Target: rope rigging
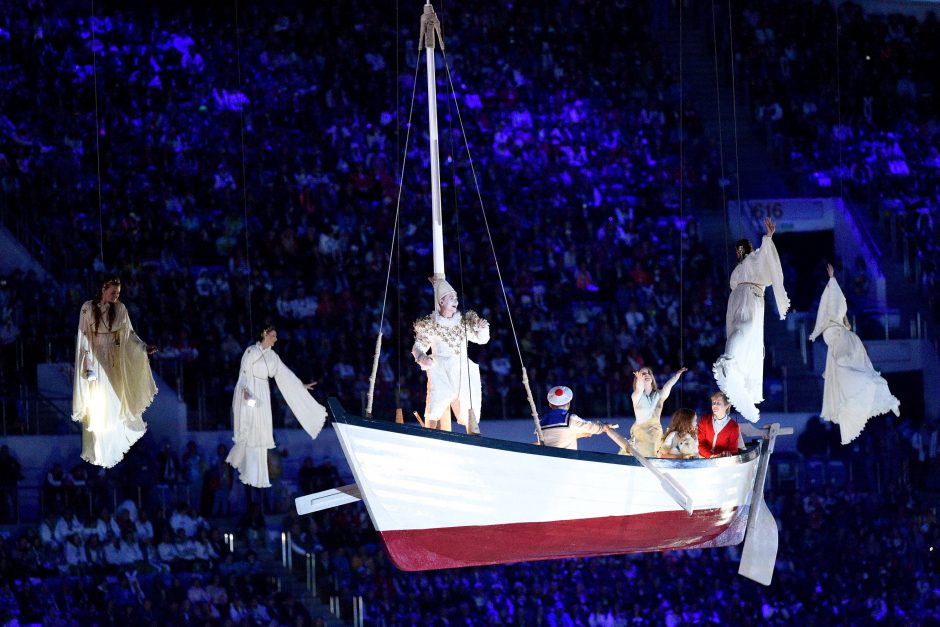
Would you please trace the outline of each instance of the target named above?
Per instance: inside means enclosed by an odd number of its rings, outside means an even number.
[[[252,290],[251,282],[253,277],[251,262],[249,238],[249,223],[245,145],[244,105],[239,109],[240,123],[240,147],[244,222],[245,252],[248,273],[246,279],[246,296],[249,318],[250,335],[256,332],[253,321]],[[240,42],[239,23],[238,0],[234,0],[235,33],[236,53],[236,63],[239,93],[242,88],[240,53]]]
[[[97,191],[99,234],[99,252],[102,266],[106,267],[105,263],[103,229],[102,179],[101,175],[100,156],[100,135],[97,80],[96,44],[95,27],[94,23],[95,19],[95,9],[94,0],[91,0],[91,19],[89,22],[89,27],[91,32],[93,61],[93,85],[95,128],[96,161],[97,179]]]

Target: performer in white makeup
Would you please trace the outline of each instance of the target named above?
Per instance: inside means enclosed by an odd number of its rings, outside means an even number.
[[[731,293],[728,302],[726,322],[727,339],[725,353],[714,363],[713,372],[718,386],[727,396],[731,404],[749,421],[756,422],[759,418],[759,409],[755,406],[763,400],[764,320],[764,294],[767,286],[771,286],[781,320],[785,319],[790,303],[783,285],[783,272],[777,251],[771,239],[776,227],[771,218],[765,218],[766,234],[759,249],[753,251],[750,241],[746,239],[739,240],[735,245],[738,264],[732,272],[730,280]]]
[[[820,300],[815,327],[809,339],[814,342],[821,334],[828,348],[824,377],[823,404],[821,414],[823,418],[839,425],[842,444],[848,444],[858,436],[864,428],[869,418],[891,412],[899,416],[899,400],[891,394],[887,383],[874,368],[860,339],[852,332],[847,317],[847,302],[834,276],[833,266],[829,264],[827,270],[830,278]]]
[[[83,304],[78,328],[73,389],[72,420],[82,423],[83,431],[81,458],[90,463],[107,468],[116,465],[147,429],[141,417],[157,393],[148,358],[158,348],[146,344],[134,332],[125,306],[120,302],[121,280],[113,277],[103,284],[98,297]]]
[[[283,364],[272,348],[278,339],[276,329],[271,325],[263,330],[260,341],[249,347],[242,357],[238,381],[235,388],[232,405],[234,421],[234,446],[225,460],[238,470],[242,482],[253,487],[264,488],[270,487],[267,457],[267,451],[274,448],[270,385],[268,379],[274,378],[282,395],[301,426],[312,438],[316,438],[325,423],[326,411],[308,392],[316,383],[304,384],[294,373]]]
[[[467,433],[478,434],[482,393],[479,366],[467,357],[468,340],[482,345],[488,342],[490,336],[488,322],[471,310],[462,315],[457,309],[459,303],[456,292],[445,279],[432,278],[437,311],[414,322],[415,342],[412,351],[415,360],[428,377],[425,417],[425,427],[451,431],[451,409],[456,416],[458,423],[466,427]],[[431,355],[426,354],[430,348]]]

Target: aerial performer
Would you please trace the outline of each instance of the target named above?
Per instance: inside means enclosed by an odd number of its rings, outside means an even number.
[[[687,369],[682,367],[660,389],[653,373],[649,367],[643,367],[635,372],[634,387],[631,399],[636,420],[631,429],[631,437],[638,452],[647,458],[655,456],[663,440],[663,430],[661,422],[661,415],[664,403],[668,398],[672,389]]]
[[[835,277],[833,266],[829,263],[827,270],[830,278],[820,300],[815,327],[809,339],[814,342],[821,334],[828,348],[824,377],[823,405],[821,415],[824,419],[839,425],[842,445],[848,444],[858,436],[864,428],[869,418],[891,412],[899,416],[899,400],[891,394],[887,383],[874,368],[860,339],[851,329],[847,316],[847,303]]]
[[[316,383],[304,384],[280,359],[272,349],[278,338],[276,328],[272,326],[265,326],[260,336],[260,340],[247,348],[241,360],[238,382],[235,387],[232,404],[234,427],[233,446],[226,459],[229,464],[238,470],[241,481],[247,485],[259,488],[270,488],[267,454],[268,450],[275,448],[269,378],[274,379],[284,399],[301,426],[312,439],[316,438],[325,423],[326,411],[309,393]]]
[[[119,463],[133,444],[143,436],[147,427],[142,417],[158,392],[149,363],[149,355],[157,351],[156,347],[145,343],[134,331],[126,307],[120,302],[121,282],[119,278],[110,278],[103,283],[97,296],[82,305],[77,336],[73,389],[72,420],[82,423],[82,460],[108,469]]]
[[[427,395],[424,421],[427,428],[451,431],[451,409],[459,424],[464,426],[469,434],[480,434],[479,426],[482,392],[479,366],[468,357],[468,341],[486,345],[490,338],[489,323],[470,309],[464,314],[458,311],[459,304],[456,292],[444,278],[432,278],[436,308],[430,315],[421,318],[414,323],[415,340],[412,353],[419,367],[427,373]]]
[[[764,294],[767,287],[771,286],[781,321],[785,319],[790,303],[783,284],[783,272],[777,251],[772,240],[776,225],[769,217],[764,220],[766,231],[760,249],[754,250],[749,240],[741,239],[734,245],[738,263],[730,277],[731,294],[728,303],[726,319],[727,342],[724,354],[714,363],[713,371],[716,382],[729,401],[748,421],[755,422],[759,420],[759,411],[756,405],[763,401],[764,319]]]

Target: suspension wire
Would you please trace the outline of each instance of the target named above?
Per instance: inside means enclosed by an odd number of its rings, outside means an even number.
[[[679,317],[680,327],[679,350],[679,369],[684,365],[684,253],[683,248],[684,244],[683,237],[685,233],[684,202],[684,108],[683,41],[684,31],[683,0],[679,0],[679,38],[678,47],[679,57],[678,61],[679,73],[679,210],[680,218],[679,227]],[[679,397],[681,407],[683,404],[683,385],[680,379]]]
[[[394,220],[392,239],[389,250],[389,261],[387,269],[381,312],[372,367],[369,380],[369,387],[367,398],[366,416],[371,417],[374,395],[375,382],[381,349],[382,339],[382,331],[384,322],[391,272],[398,235],[402,193],[403,189],[403,180],[409,145],[417,84],[417,76],[421,61],[421,55],[417,55],[410,108],[406,133],[404,151],[401,164],[399,185]]]
[[[250,335],[256,332],[253,320],[252,293],[252,280],[253,276],[251,262],[249,236],[249,215],[248,206],[245,141],[244,105],[240,109],[240,141],[243,207],[244,219],[245,253],[248,274],[246,282],[246,297],[248,309]],[[241,93],[242,85],[240,55],[240,44],[239,23],[238,0],[234,0],[236,57],[236,62],[239,92]]]
[[[91,0],[91,19],[89,23],[92,41],[93,65],[93,92],[94,98],[95,132],[96,159],[97,179],[98,223],[99,221],[99,252],[102,266],[106,268],[104,251],[103,230],[102,176],[101,176],[100,153],[100,134],[97,80],[96,41],[94,24],[95,14],[95,9],[94,0]]]
[[[723,211],[724,215],[724,228],[723,228],[725,244],[726,268],[729,274],[731,270],[730,254],[729,219],[727,205],[725,178],[725,161],[723,147],[723,135],[720,90],[717,33],[716,3],[712,2],[711,9],[712,19],[713,53],[715,71],[716,99],[716,107],[718,115],[718,138],[720,165],[720,185]]]
[[[402,334],[401,320],[402,316],[401,283],[401,261],[400,238],[395,238],[395,249],[394,253],[398,261],[396,265],[396,326],[395,333],[397,340],[396,407],[401,406],[402,370]],[[401,154],[400,115],[400,88],[399,84],[401,47],[400,40],[400,0],[396,0],[395,11],[396,37],[396,52],[395,56],[396,70],[394,78],[395,88],[395,95],[396,127],[395,131],[396,143],[396,155]]]
[[[460,125],[471,173],[476,191],[494,262],[507,314],[522,372],[522,382],[525,389],[539,444],[544,442],[538,414],[531,390],[508,299],[487,215],[469,145],[465,128],[460,111],[459,104],[455,97],[454,106],[458,121]],[[447,76],[451,89],[451,93],[456,94],[453,84],[449,63],[447,59],[446,52],[442,50]]]
[[[737,119],[735,74],[734,61],[733,27],[732,12],[732,0],[728,0],[729,39],[730,47],[730,65],[732,89],[733,132],[735,152],[735,162],[738,211],[742,211],[741,180],[741,166],[739,156]]]
[[[839,14],[840,5],[836,5],[835,18],[835,36],[836,80],[837,94],[836,98],[837,110],[837,122],[840,136],[838,139],[839,185],[840,199],[844,204],[844,170],[843,157],[844,129],[842,128],[841,107],[841,70],[840,47],[840,38],[841,24]]]

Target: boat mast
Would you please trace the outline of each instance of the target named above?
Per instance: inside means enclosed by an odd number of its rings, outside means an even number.
[[[423,46],[426,55],[429,119],[432,216],[433,274],[432,280],[445,279],[443,245],[443,232],[441,198],[439,148],[436,87],[435,52],[435,41],[439,41],[442,51],[444,46],[438,19],[431,4],[426,2],[420,23],[419,51]]]

